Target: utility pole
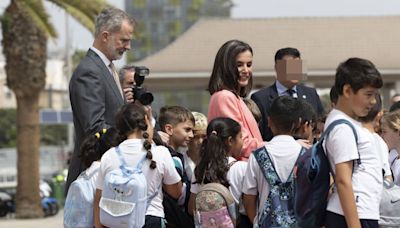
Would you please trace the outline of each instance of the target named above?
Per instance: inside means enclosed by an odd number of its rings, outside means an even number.
[[[69,24],[69,15],[65,10],[65,32],[66,36],[65,43],[65,51],[66,71],[65,70],[66,74],[67,83],[69,84],[70,79],[72,75],[72,62],[70,50],[71,50],[71,38]],[[74,146],[74,128],[72,123],[69,123],[67,129],[67,151],[72,150],[73,150]],[[70,103],[71,102],[67,101],[66,104],[68,104],[69,110],[71,110]],[[65,97],[69,98],[69,91],[68,88],[66,93],[68,95]]]

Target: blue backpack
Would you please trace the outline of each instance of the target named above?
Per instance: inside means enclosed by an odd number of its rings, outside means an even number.
[[[325,219],[328,196],[330,185],[330,172],[333,174],[328,158],[323,147],[323,142],[329,134],[337,125],[346,124],[352,128],[357,143],[358,139],[356,131],[352,123],[344,119],[339,119],[331,123],[323,133],[318,141],[309,149],[303,148],[296,162],[294,174],[294,190],[295,194],[294,198],[294,206],[297,223],[297,227],[312,228],[320,227],[324,225]],[[360,156],[356,164],[361,165]]]
[[[294,193],[293,172],[293,168],[286,182],[284,184],[277,174],[276,170],[268,153],[265,147],[261,147],[253,152],[257,162],[262,171],[262,172],[270,187],[269,195],[265,204],[263,210],[258,213],[258,218],[257,227],[265,228],[274,227],[296,227],[296,221],[293,204],[294,202]]]
[[[69,189],[65,203],[64,210],[64,228],[91,228],[94,226],[93,211],[93,204],[95,192],[96,188],[91,180],[94,174],[98,173],[99,167],[89,174],[86,169],[80,175],[71,185]]]
[[[146,156],[143,157],[134,168],[129,168],[126,163],[120,151],[119,147],[116,147],[115,150],[120,160],[121,164],[120,168],[112,171],[106,174],[103,185],[102,196],[99,203],[100,211],[100,223],[108,227],[118,228],[122,227],[137,228],[143,227],[145,223],[145,218],[147,209],[151,201],[158,193],[160,188],[149,198],[147,196],[148,189],[147,188],[147,180],[141,169],[146,160]]]

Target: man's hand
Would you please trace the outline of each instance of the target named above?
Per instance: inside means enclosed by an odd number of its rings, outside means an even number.
[[[134,98],[133,89],[131,88],[124,88],[123,90],[126,102],[128,103],[132,103],[134,102]]]

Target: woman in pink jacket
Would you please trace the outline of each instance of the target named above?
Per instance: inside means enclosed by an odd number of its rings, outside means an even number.
[[[222,45],[217,54],[215,59],[212,73],[209,82],[208,89],[211,95],[208,112],[208,122],[217,117],[228,117],[237,121],[242,126],[243,148],[241,156],[237,159],[247,161],[252,151],[264,145],[257,123],[252,114],[243,101],[242,98],[247,96],[251,90],[252,84],[252,65],[253,53],[252,49],[247,43],[237,40],[231,40]]]

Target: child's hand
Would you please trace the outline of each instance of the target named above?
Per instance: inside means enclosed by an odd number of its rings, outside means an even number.
[[[158,131],[158,133],[164,143],[167,145],[169,144],[169,135],[166,133],[162,131]]]
[[[309,140],[301,139],[297,139],[299,140],[296,140],[301,146],[307,149],[311,148],[312,146],[312,142],[311,144]]]

